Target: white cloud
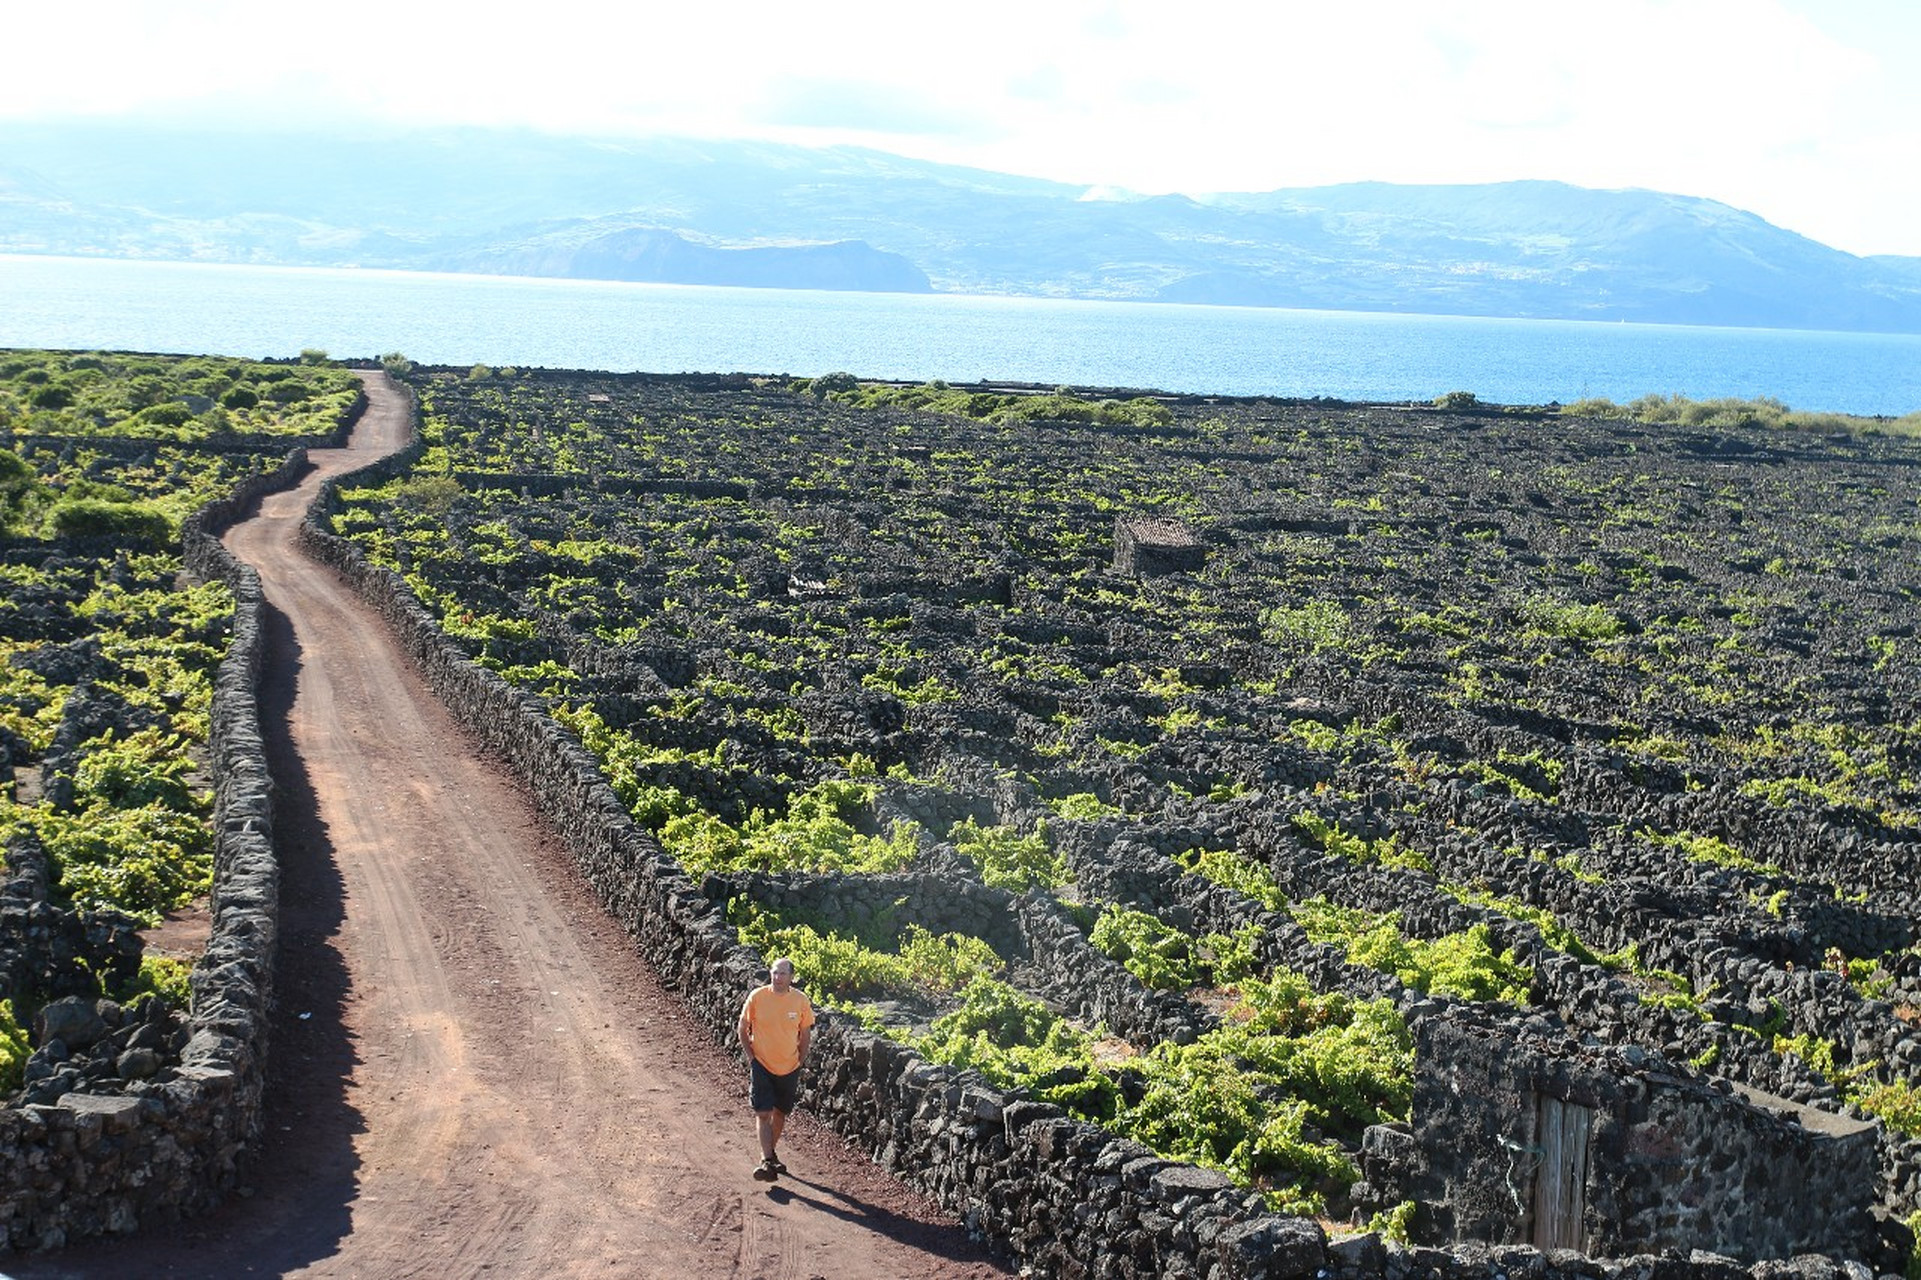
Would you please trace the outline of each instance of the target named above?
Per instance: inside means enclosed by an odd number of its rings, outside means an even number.
[[[262,120],[370,116],[420,123],[523,123],[560,130],[762,136],[809,142],[854,141],[923,157],[1141,191],[1255,189],[1361,179],[1425,182],[1547,177],[1593,186],[1642,186],[1719,198],[1850,250],[1919,253],[1921,89],[1907,70],[1921,60],[1921,8],[1903,0],[1471,0],[1353,0],[1343,5],[1145,0],[981,0],[964,8],[863,0],[705,5],[552,0],[540,6],[345,0],[320,11],[217,0],[99,0],[80,11],[35,5],[10,18],[10,45],[41,54],[17,60],[0,84],[0,118],[194,107]]]

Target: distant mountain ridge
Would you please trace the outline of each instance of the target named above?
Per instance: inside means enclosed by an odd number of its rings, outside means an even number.
[[[923,162],[867,150],[673,139],[608,140],[479,129],[371,135],[221,133],[180,128],[0,124],[0,252],[479,272],[782,287],[961,292],[1223,304],[1921,333],[1921,258],[1850,256],[1715,201],[1640,190],[1596,191],[1543,180],[1443,187],[1364,183],[1199,197],[1103,198],[1081,186]]]
[[[595,236],[577,245],[539,241],[518,252],[504,251],[494,262],[495,269],[513,274],[639,282],[890,292],[931,292],[929,279],[906,258],[854,241],[740,248],[717,247],[695,243],[670,230],[631,228]]]

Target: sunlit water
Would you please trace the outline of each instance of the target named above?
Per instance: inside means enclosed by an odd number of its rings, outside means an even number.
[[[1655,391],[1699,398],[1771,396],[1797,408],[1899,416],[1921,408],[1921,336],[981,297],[741,289],[436,274],[0,256],[0,347],[80,348],[281,357],[315,347],[341,357],[400,351],[422,363],[813,375],[838,370],[879,378],[1011,381],[1204,393],[1424,401],[1448,390],[1469,390],[1491,403],[1540,404],[1600,396],[1622,401]]]

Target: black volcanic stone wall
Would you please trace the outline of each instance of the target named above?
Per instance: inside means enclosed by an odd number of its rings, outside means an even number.
[[[703,894],[722,907],[731,897],[743,894],[778,914],[798,912],[836,931],[867,937],[884,930],[891,934],[912,923],[933,933],[954,932],[979,936],[1005,958],[1025,956],[1027,947],[1020,931],[1011,927],[1010,894],[955,875],[905,873],[856,876],[751,872],[734,875],[709,874],[701,883]]]
[[[1778,1115],[1729,1090],[1647,1069],[1644,1054],[1588,1050],[1524,1032],[1518,1035],[1470,1017],[1427,1018],[1416,1029],[1417,1053],[1432,1066],[1417,1080],[1412,1129],[1428,1160],[1417,1184],[1432,1231],[1467,1239],[1510,1241],[1526,1221],[1516,1206],[1532,1206],[1538,1166],[1555,1150],[1540,1131],[1543,1098],[1574,1105],[1584,1118],[1584,1215],[1578,1237],[1591,1252],[1609,1254],[1640,1246],[1697,1248],[1748,1259],[1846,1251],[1873,1231],[1867,1211],[1875,1156],[1872,1126],[1820,1114]]]
[[[133,922],[115,913],[97,913],[62,909],[49,901],[49,864],[45,850],[34,836],[20,836],[9,842],[5,850],[5,880],[0,882],[0,999],[15,999],[24,991],[50,1000],[93,993],[99,982],[80,962],[99,967],[116,979],[125,979],[138,969],[141,947]]]

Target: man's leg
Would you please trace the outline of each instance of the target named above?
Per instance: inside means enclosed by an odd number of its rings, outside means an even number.
[[[750,1065],[752,1080],[750,1104],[755,1113],[757,1136],[763,1159],[752,1175],[758,1181],[771,1181],[776,1177],[774,1159],[775,1144],[780,1134],[782,1118],[778,1110],[779,1100],[774,1078],[756,1058]]]
[[[784,1130],[789,1114],[786,1110],[777,1108],[770,1113],[770,1123],[771,1137],[763,1141],[765,1153],[770,1159],[775,1158],[775,1148]]]
[[[768,1159],[777,1171],[782,1168],[774,1149],[782,1134],[789,1117],[798,1100],[800,1071],[796,1070],[785,1075],[770,1077],[772,1098],[771,1141],[765,1144]]]

